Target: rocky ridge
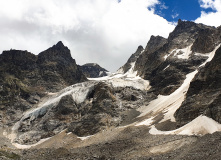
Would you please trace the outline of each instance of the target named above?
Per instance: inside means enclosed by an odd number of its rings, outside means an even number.
[[[6,124],[10,125],[12,122],[16,122],[22,113],[40,102],[40,99],[47,95],[47,92],[56,92],[62,89],[67,86],[80,82],[87,80],[80,69],[76,64],[75,60],[71,57],[70,50],[64,46],[62,42],[58,42],[57,44],[50,48],[42,52],[37,56],[31,53],[26,51],[14,50],[4,51],[0,56],[0,103],[1,111],[0,115],[1,121],[1,125]]]
[[[85,64],[81,66],[80,67],[82,71],[85,75],[86,77],[90,78],[94,78],[106,76],[108,75],[108,73],[107,75],[108,71],[97,64],[95,63],[89,63]]]
[[[220,95],[219,82],[220,47],[221,39],[220,27],[216,28],[192,22],[179,20],[177,26],[167,39],[159,36],[152,36],[144,49],[141,45],[137,50],[129,59],[125,65],[120,68],[117,72],[105,77],[96,78],[92,78],[88,81],[72,85],[59,91],[59,92],[40,97],[36,104],[27,110],[21,111],[15,117],[13,127],[4,133],[9,137],[14,136],[12,140],[12,144],[21,148],[26,147],[33,147],[26,152],[18,153],[21,157],[29,158],[31,157],[47,159],[52,156],[58,159],[65,159],[73,157],[84,159],[161,159],[182,159],[188,157],[188,159],[202,159],[202,155],[208,159],[218,158],[220,147],[219,137],[220,133],[213,133],[221,130],[220,119],[220,110],[219,99]],[[59,49],[64,47],[60,42],[45,52],[52,52],[53,65],[52,69],[57,69],[55,63],[57,62],[63,66],[63,61],[69,61],[64,58],[59,56]],[[39,61],[42,66],[50,71],[46,78],[51,74],[51,66],[48,67],[47,60],[50,56],[46,53],[42,52]],[[34,62],[38,61],[38,57],[34,56],[27,58]],[[71,76],[67,73],[59,72],[66,78]],[[61,50],[65,55],[68,51],[67,48]],[[45,82],[50,82],[45,79],[41,85],[44,86]],[[40,145],[34,146],[37,141]],[[196,153],[191,152],[192,148]],[[49,148],[54,146],[56,149]],[[33,156],[32,152],[37,154]],[[191,124],[198,125],[195,127]],[[73,69],[72,65],[69,68]]]

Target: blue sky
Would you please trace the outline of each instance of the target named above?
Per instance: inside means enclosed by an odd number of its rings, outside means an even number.
[[[200,7],[200,3],[199,0],[159,0],[160,2],[160,4],[155,6],[155,13],[163,17],[167,20],[171,22],[176,21],[179,19],[193,21],[199,17],[201,16],[201,11],[204,11],[205,13],[216,12],[211,8],[204,8]]]

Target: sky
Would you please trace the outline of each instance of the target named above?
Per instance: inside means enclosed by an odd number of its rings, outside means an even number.
[[[172,32],[179,18],[183,20],[189,20],[213,26],[221,26],[221,0],[6,0],[0,0],[0,4],[1,8],[0,13],[0,51],[13,49],[26,50],[36,55],[57,43],[58,41],[62,41],[71,51],[72,56],[78,64],[82,65],[86,63],[97,63],[111,72],[115,71],[125,63],[132,53],[134,53],[139,45],[145,47],[151,35],[159,35],[167,38],[170,32]]]

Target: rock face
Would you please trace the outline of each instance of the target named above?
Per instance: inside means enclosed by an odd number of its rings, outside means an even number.
[[[161,37],[151,37],[144,52],[139,56],[135,64],[135,71],[137,71],[139,76],[143,77],[145,79],[149,80],[153,90],[157,95],[159,94],[166,95],[170,94],[180,86],[185,78],[184,76],[193,71],[203,63],[208,57],[202,55],[205,53],[208,53],[214,49],[220,42],[220,28],[211,27],[201,24],[197,24],[193,22],[179,20],[178,24],[174,30],[169,36],[168,39]],[[211,39],[211,41],[207,42],[207,39]],[[200,55],[196,53],[203,53]],[[208,48],[205,51],[204,48]]]
[[[95,78],[100,77],[107,76],[107,73],[108,71],[97,64],[95,63],[88,63],[86,64],[85,64],[81,66],[80,67],[80,68],[85,75],[86,77],[91,78]]]
[[[129,71],[129,69],[134,68],[134,65],[137,60],[137,59],[141,54],[144,50],[143,46],[138,46],[138,47],[135,53],[131,55],[127,62],[118,70],[121,71],[124,73],[127,73],[125,72]]]
[[[212,61],[206,64],[206,66],[200,70],[191,83],[186,98],[181,107],[177,110],[175,115],[176,119],[179,123],[179,125],[184,125],[198,116],[202,114],[212,118],[218,122],[221,123],[221,84],[220,80],[221,76],[221,46],[216,52],[214,57]]]
[[[199,67],[208,59],[208,54],[214,50],[221,42],[221,27],[216,28],[192,22],[179,20],[177,25],[173,32],[169,36],[167,40],[161,37],[151,37],[144,51],[137,59],[134,70],[137,71],[138,75],[150,81],[151,88],[150,92],[156,95],[168,95],[172,93],[181,86],[187,74],[196,70],[199,72],[191,84],[186,99],[176,113],[175,116],[178,123],[178,127],[189,122],[201,114],[204,114],[221,123],[220,116],[220,111],[219,100],[220,92],[218,78],[219,80],[219,62],[220,48],[216,53],[214,59],[203,68]]]
[[[40,98],[44,96],[46,92],[55,92],[65,87],[79,82],[86,81],[86,78],[76,64],[75,60],[71,58],[70,50],[64,46],[62,42],[58,42],[57,44],[43,52],[42,52],[37,56],[29,52],[16,50],[4,51],[0,56],[0,97],[1,115],[5,113],[8,116],[2,116],[2,121],[16,120],[22,113],[24,111],[31,108],[31,107],[39,102]]]

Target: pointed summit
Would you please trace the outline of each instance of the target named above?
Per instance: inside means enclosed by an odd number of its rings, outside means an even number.
[[[62,61],[71,61],[74,59],[71,56],[70,49],[69,51],[68,47],[64,46],[64,45],[60,40],[59,42],[46,50],[42,52],[38,55],[38,62],[42,63],[44,61],[57,61],[55,62]]]
[[[65,47],[63,43],[61,42],[63,41],[59,41],[55,46],[60,48],[61,47]]]
[[[67,49],[66,45],[65,47],[64,44],[61,42],[63,41],[59,41],[55,46],[54,44],[52,48],[55,49],[60,50]]]

